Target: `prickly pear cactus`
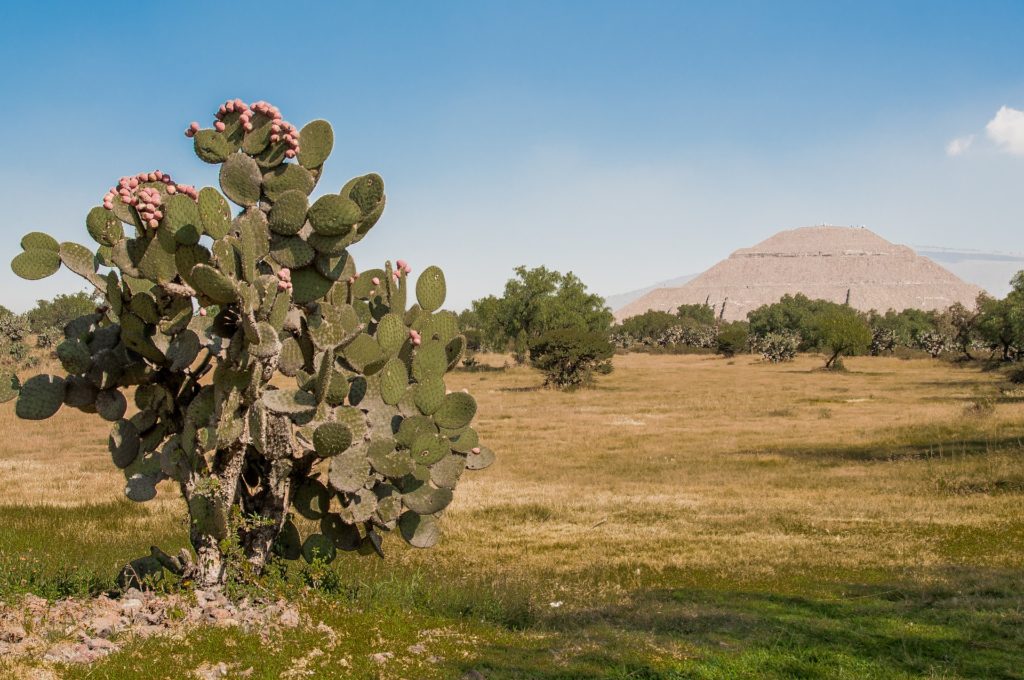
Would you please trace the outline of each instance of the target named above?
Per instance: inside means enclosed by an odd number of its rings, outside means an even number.
[[[755,338],[751,345],[755,352],[760,353],[765,360],[771,363],[778,363],[795,360],[801,339],[797,334],[786,332],[770,332],[762,336]]]
[[[190,567],[203,585],[219,585],[226,575],[219,543],[233,531],[257,570],[274,548],[287,557],[333,559],[339,549],[382,553],[382,535],[395,530],[412,546],[426,548],[439,540],[439,519],[464,471],[486,468],[495,458],[471,426],[477,406],[470,394],[448,391],[443,378],[461,361],[466,345],[453,313],[440,310],[446,295],[445,275],[436,267],[426,267],[412,286],[410,266],[402,260],[359,272],[349,250],[379,221],[385,205],[384,183],[376,173],[353,178],[338,191],[311,198],[335,141],[331,125],[318,119],[297,130],[270,103],[233,100],[221,106],[211,129],[193,123],[186,131],[200,160],[220,166],[220,187],[193,188],[158,170],[122,178],[85,217],[95,249],[34,233],[26,236],[11,268],[24,279],[40,279],[64,266],[89,281],[106,299],[101,308],[68,324],[56,353],[68,375],[0,378],[0,399],[17,397],[16,414],[25,419],[48,419],[66,405],[111,421],[109,445],[113,463],[125,473],[127,497],[139,502],[154,499],[165,480],[178,483],[188,507],[197,562]],[[250,522],[233,522],[238,509]]]

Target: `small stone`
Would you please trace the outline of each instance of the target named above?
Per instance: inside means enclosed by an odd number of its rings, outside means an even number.
[[[111,614],[107,614],[95,617],[89,622],[88,627],[95,635],[102,637],[108,637],[114,633],[119,626],[121,620],[118,616]]]
[[[217,621],[227,619],[232,617],[232,613],[228,609],[221,607],[210,607],[204,613],[210,618]]]
[[[293,608],[287,608],[279,615],[279,621],[280,625],[290,628],[298,626],[300,621],[298,612]]]
[[[375,662],[382,665],[388,662],[393,657],[393,653],[389,652],[379,652],[371,655],[371,659]]]
[[[113,642],[101,637],[96,637],[94,638],[87,638],[84,642],[90,649],[95,650],[112,651],[118,648]]]
[[[424,654],[426,651],[425,645],[421,643],[417,643],[408,647],[406,650],[413,654],[418,655]]]
[[[11,643],[17,643],[23,640],[26,636],[26,631],[20,624],[14,623],[0,623],[0,642]]]

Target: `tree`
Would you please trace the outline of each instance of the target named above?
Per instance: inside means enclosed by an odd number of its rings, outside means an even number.
[[[520,362],[524,359],[531,342],[549,330],[570,328],[589,331],[607,331],[614,317],[600,296],[588,292],[582,281],[571,272],[564,274],[542,267],[531,269],[521,266],[515,269],[515,277],[507,281],[502,298],[491,296],[472,302],[472,307],[487,343],[496,348],[511,348]]]
[[[447,292],[442,270],[426,266],[412,287],[406,262],[358,271],[348,248],[369,233],[385,209],[384,184],[378,174],[363,175],[309,203],[335,136],[327,121],[314,121],[297,131],[269,103],[234,100],[219,108],[214,129],[188,128],[198,157],[219,167],[220,190],[181,185],[159,170],[123,178],[87,216],[86,225],[99,250],[32,232],[10,265],[21,278],[42,279],[65,266],[97,288],[104,302],[66,324],[56,353],[68,375],[37,375],[20,384],[10,375],[0,381],[0,399],[16,398],[15,415],[34,420],[48,419],[66,404],[114,423],[108,443],[114,464],[125,473],[127,497],[139,503],[153,499],[164,479],[176,482],[188,510],[190,541],[195,552],[172,557],[158,550],[131,563],[136,574],[167,568],[195,579],[201,587],[219,587],[227,580],[229,545],[245,557],[233,567],[259,574],[274,550],[286,559],[333,560],[338,549],[383,554],[382,535],[394,530],[415,548],[431,547],[439,538],[438,520],[464,470],[485,468],[494,458],[470,426],[477,404],[467,392],[445,390],[444,375],[460,361],[465,347],[454,313],[440,311]],[[303,541],[291,511],[318,523]],[[132,390],[138,411],[128,416],[127,391]],[[234,216],[228,200],[241,208]]]
[[[825,311],[847,308],[843,305],[820,299],[811,299],[801,293],[794,295],[784,295],[778,302],[763,306],[748,313],[751,334],[757,337],[763,337],[769,334],[776,334],[786,336],[800,336],[800,351],[821,350],[821,340],[817,333],[816,318]]]
[[[668,312],[649,310],[644,313],[627,318],[613,328],[612,333],[621,334],[630,338],[634,342],[649,344],[661,336],[671,328],[679,323],[679,317]]]
[[[682,304],[677,309],[676,316],[680,319],[690,319],[700,324],[711,325],[715,324],[715,315],[714,308],[707,304]]]
[[[24,314],[31,331],[35,333],[41,333],[49,329],[61,329],[72,320],[95,311],[98,301],[94,296],[84,291],[71,294],[59,294],[51,300],[38,300],[36,306]]]
[[[570,390],[591,385],[594,371],[610,372],[611,364],[610,360],[614,353],[614,349],[608,339],[608,333],[601,331],[589,331],[576,328],[567,328],[548,331],[532,342],[529,351],[532,364],[545,374],[545,385]]]
[[[936,327],[941,336],[948,337],[952,347],[962,354],[965,359],[972,360],[971,349],[975,347],[979,339],[979,335],[977,326],[980,315],[978,311],[969,309],[961,303],[957,302],[936,316]]]
[[[934,312],[929,312],[917,309],[908,308],[899,312],[891,309],[882,314],[873,310],[867,313],[867,321],[879,339],[885,339],[884,345],[891,341],[893,348],[897,345],[908,347],[920,344],[919,340],[923,334],[936,332],[936,316]]]
[[[997,299],[983,294],[978,297],[979,316],[977,323],[977,330],[980,337],[992,351],[1000,351],[1003,360],[1008,361],[1014,358],[1020,336],[1019,329],[1020,324],[1015,322],[1015,316],[1013,301],[1009,296],[1003,299]]]
[[[718,353],[728,357],[747,350],[749,335],[749,327],[748,323],[740,321],[722,323],[718,329],[716,349]]]
[[[863,318],[853,308],[838,306],[835,308],[823,310],[814,316],[811,325],[820,347],[826,349],[829,354],[825,367],[831,369],[841,366],[841,356],[867,352],[872,340],[871,329]]]

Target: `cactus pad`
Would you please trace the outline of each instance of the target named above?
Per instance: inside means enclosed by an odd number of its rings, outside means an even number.
[[[361,373],[372,373],[373,366],[378,369],[382,367],[384,356],[378,343],[372,336],[362,333],[344,348],[343,356],[352,368]]]
[[[380,391],[381,397],[386,404],[394,405],[399,402],[407,389],[409,378],[404,362],[396,358],[392,358],[386,362],[380,372]]]
[[[317,300],[325,296],[334,283],[323,276],[313,268],[307,267],[292,272],[292,283],[294,287],[292,293],[295,303],[303,304]]]
[[[283,193],[292,190],[300,191],[308,196],[312,191],[315,185],[315,180],[313,176],[307,169],[295,164],[282,164],[265,173],[263,177],[263,190],[270,201],[277,201]]]
[[[286,415],[298,415],[315,411],[317,404],[312,394],[299,390],[268,390],[263,393],[262,400],[264,406],[271,412]]]
[[[446,439],[442,436],[435,433],[425,432],[417,437],[413,442],[411,448],[412,458],[414,462],[420,465],[430,465],[440,460],[449,453],[450,447]]]
[[[364,452],[361,447],[351,449],[331,459],[329,471],[329,482],[331,487],[337,491],[351,493],[361,489],[368,479],[370,472],[370,467]]]
[[[51,236],[43,232],[30,232],[21,238],[20,245],[23,250],[32,250],[37,249],[48,250],[56,252],[59,250],[59,243]]]
[[[86,219],[87,231],[94,240],[101,245],[112,246],[118,242],[123,236],[123,227],[121,221],[109,210],[98,206],[91,209]]]
[[[205,264],[198,264],[192,269],[190,277],[197,290],[216,304],[224,304],[234,302],[237,298],[237,289],[234,282],[215,268]]]
[[[108,441],[108,445],[115,466],[121,469],[128,467],[136,458],[140,450],[140,439],[138,431],[134,424],[128,420],[120,420],[112,427]]]
[[[430,516],[422,516],[412,512],[405,512],[398,521],[398,527],[402,537],[410,545],[417,548],[430,548],[436,544],[440,536],[440,531],[436,519]]]
[[[333,148],[334,136],[331,125],[326,120],[314,120],[303,127],[300,133],[299,143],[300,149],[298,156],[299,164],[306,168],[311,169],[321,166],[329,156]]]
[[[279,237],[272,240],[269,254],[279,265],[293,269],[304,267],[312,262],[315,256],[314,250],[304,239],[294,237]]]
[[[95,402],[97,411],[104,419],[112,422],[120,420],[125,414],[127,407],[127,401],[123,394],[117,389],[107,389],[99,392]]]
[[[11,262],[11,267],[14,273],[23,279],[32,280],[42,279],[53,275],[60,268],[61,260],[57,251],[47,249],[32,248],[17,255]]]
[[[371,442],[367,451],[367,457],[374,470],[390,478],[396,479],[412,472],[414,465],[413,461],[408,452],[395,448],[395,441],[388,439],[378,439]]]
[[[204,129],[197,132],[194,138],[194,151],[199,158],[207,163],[216,164],[225,162],[236,148],[223,133],[210,129]]]
[[[65,390],[65,380],[59,377],[44,374],[40,374],[28,379],[21,387],[15,409],[16,415],[22,419],[31,420],[42,420],[50,417],[58,411],[64,400]]]
[[[433,415],[435,423],[440,427],[452,429],[459,429],[469,424],[475,415],[477,406],[475,400],[468,393],[460,392],[454,392],[446,395],[440,407]]]
[[[447,370],[448,362],[444,346],[439,341],[426,341],[416,351],[412,363],[412,374],[417,381],[422,382],[429,378],[441,378]]]
[[[268,215],[269,228],[277,234],[286,235],[294,235],[301,230],[306,221],[306,217],[309,207],[308,198],[305,192],[298,190],[289,190],[281,193],[274,202]]]
[[[344,423],[325,423],[316,428],[313,434],[313,444],[318,457],[327,458],[340,454],[350,447],[353,440],[351,431]]]
[[[135,502],[144,502],[154,499],[157,493],[156,485],[160,480],[159,476],[154,474],[134,474],[128,478],[126,482],[125,493],[126,497]]]
[[[220,239],[227,235],[231,227],[230,207],[224,197],[212,187],[204,187],[198,193],[198,209],[203,231],[213,239]]]
[[[246,207],[255,205],[260,201],[262,177],[259,167],[251,157],[243,153],[235,152],[222,165],[220,173],[220,185],[225,196],[236,204]]]
[[[479,447],[479,453],[470,452],[466,458],[466,468],[469,470],[481,470],[491,465],[495,461],[495,456],[492,450],[486,447]]]
[[[433,312],[442,306],[446,297],[446,285],[443,272],[437,266],[429,266],[420,274],[416,284],[416,292],[417,300],[421,308],[428,312]]]
[[[461,455],[447,455],[439,461],[430,466],[430,480],[438,487],[453,490],[465,469],[466,469],[466,457]]]
[[[407,508],[420,515],[430,515],[441,511],[451,503],[453,496],[450,489],[436,487],[427,482],[403,496],[403,502]]]
[[[99,287],[103,284],[103,280],[96,274],[97,268],[94,253],[89,249],[74,242],[65,242],[60,245],[59,255],[63,264],[70,270]]]
[[[358,222],[361,217],[360,207],[353,201],[334,194],[328,194],[323,196],[311,205],[308,211],[308,219],[314,231],[321,236],[334,237],[349,233],[352,226]]]

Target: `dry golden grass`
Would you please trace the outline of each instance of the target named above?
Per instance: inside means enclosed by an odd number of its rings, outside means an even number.
[[[537,389],[540,376],[530,368],[456,373],[448,381],[453,389],[467,388],[479,399],[479,431],[500,456],[491,470],[467,475],[446,518],[446,540],[430,554],[396,550],[398,566],[439,562],[495,579],[532,585],[539,598],[563,599],[599,591],[612,595],[636,583],[690,574],[742,583],[784,581],[833,574],[937,575],[969,554],[973,565],[1021,566],[1020,493],[1024,488],[1019,459],[1024,428],[1021,405],[1006,399],[990,415],[969,416],[964,407],[974,399],[999,395],[1000,375],[934,361],[861,358],[847,360],[850,373],[824,373],[816,356],[772,367],[749,357],[623,355],[616,358],[616,372],[600,379],[596,389],[565,393]],[[41,423],[15,420],[10,404],[0,407],[0,426],[8,435],[0,446],[0,497],[4,506],[82,506],[120,499],[123,481],[106,454],[107,426],[97,418],[68,409]],[[126,522],[140,532],[180,519],[182,509],[169,482],[144,514],[125,504]],[[102,521],[80,527],[81,531],[103,533]],[[486,357],[487,364],[500,365],[504,358]]]
[[[458,677],[469,664],[483,664],[493,678],[648,677],[1012,677],[1020,667],[1021,569],[1024,565],[1023,394],[1007,389],[999,373],[928,360],[848,359],[849,373],[823,373],[819,356],[772,367],[749,357],[625,355],[595,389],[564,393],[539,389],[541,376],[527,367],[502,368],[505,357],[483,357],[490,369],[449,375],[449,388],[468,388],[479,401],[478,429],[500,457],[490,470],[466,475],[444,520],[445,538],[433,551],[408,550],[397,538],[386,541],[387,561],[345,553],[333,564],[334,586],[316,586],[323,597],[300,597],[308,612],[354,640],[375,620],[374,649],[389,644],[401,654],[424,628],[458,629],[461,641],[422,677]],[[185,541],[183,507],[173,486],[165,482],[156,501],[138,506],[122,499],[123,477],[108,461],[106,423],[68,408],[44,423],[17,421],[9,403],[0,414],[0,586],[10,593],[81,594],[109,584],[120,566],[156,543],[172,551]],[[180,667],[238,657],[241,666],[287,667],[308,648],[323,644],[315,630],[268,648],[257,637],[219,631],[194,632],[185,646],[148,642],[111,658],[97,677],[138,677],[140,659],[174,654]],[[378,677],[364,643],[353,644],[364,664],[360,677]],[[318,568],[299,565],[290,575],[308,584]],[[324,677],[345,673],[326,655]]]

